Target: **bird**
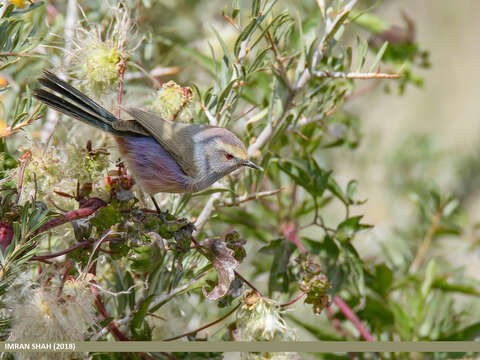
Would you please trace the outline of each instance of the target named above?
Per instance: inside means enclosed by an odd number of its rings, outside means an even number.
[[[37,81],[50,92],[40,87],[34,90],[34,98],[61,113],[113,135],[118,147],[121,157],[126,163],[136,182],[142,190],[149,194],[158,212],[161,211],[153,195],[159,193],[195,193],[205,189],[226,175],[241,167],[248,167],[258,170],[264,170],[248,159],[248,152],[242,141],[234,134],[226,128],[202,124],[174,122],[165,119],[157,114],[133,107],[121,107],[129,116],[125,119],[116,116],[80,91],[48,70],[44,70],[43,75]]]

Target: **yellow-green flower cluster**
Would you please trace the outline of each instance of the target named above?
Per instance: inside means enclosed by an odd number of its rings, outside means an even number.
[[[119,2],[116,6],[108,5],[110,9],[111,19],[110,23],[106,26],[94,25],[87,22],[77,28],[75,32],[74,42],[75,47],[73,53],[72,61],[71,65],[76,77],[85,85],[87,89],[96,94],[102,94],[109,90],[113,90],[113,85],[117,84],[121,76],[125,69],[126,63],[131,54],[141,43],[136,36],[135,25],[126,6]]]
[[[192,98],[192,92],[190,88],[184,88],[173,81],[168,82],[163,84],[161,89],[157,91],[157,95],[153,103],[153,107],[165,120],[174,120],[187,121],[191,116],[191,112],[188,106],[191,102]]]
[[[114,46],[109,47],[107,43],[93,43],[86,52],[86,56],[83,68],[83,76],[92,87],[97,90],[103,90],[117,83],[120,77],[119,67],[122,59],[122,54],[119,49]]]

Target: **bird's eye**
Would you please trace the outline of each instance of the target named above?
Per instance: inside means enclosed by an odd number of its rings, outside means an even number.
[[[233,156],[230,154],[226,153],[225,156],[227,160],[229,160],[233,159]]]

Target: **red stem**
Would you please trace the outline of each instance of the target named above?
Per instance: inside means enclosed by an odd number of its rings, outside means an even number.
[[[83,242],[78,243],[71,247],[65,250],[50,254],[44,255],[34,256],[30,258],[30,260],[39,261],[40,261],[57,257],[64,255],[82,247],[86,247],[91,245],[96,241],[92,240],[88,240]]]
[[[46,231],[50,229],[64,224],[71,221],[87,217],[95,213],[98,209],[107,205],[104,201],[98,198],[90,198],[85,202],[81,208],[67,212],[59,217],[52,219],[38,229],[35,233],[36,234]]]
[[[186,336],[195,335],[199,332],[218,323],[219,323],[224,320],[236,311],[242,304],[242,302],[238,303],[233,309],[226,314],[224,315],[220,318],[203,326],[199,328],[184,334],[162,340],[163,341],[171,341],[179,339]]]
[[[117,116],[120,117],[121,110],[120,107],[122,101],[123,85],[124,80],[124,76],[126,69],[126,60],[122,59],[120,63],[119,70],[119,83],[117,97],[117,105],[118,109],[117,112]]]
[[[104,318],[108,318],[109,314],[102,300],[97,288],[93,286],[90,287],[92,292],[95,296],[95,303],[97,308],[100,313]],[[108,327],[117,340],[124,341],[129,341],[129,338],[124,335],[118,328],[114,321],[112,320],[108,325]],[[91,282],[97,284],[95,283],[97,282],[93,281]]]
[[[280,305],[280,307],[287,307],[293,304],[302,298],[306,293],[307,292],[301,292],[297,297],[290,301],[286,303]]]
[[[71,267],[72,267],[73,263],[71,260],[68,260],[66,264],[66,266],[58,292],[57,297],[61,297],[60,296],[62,293],[64,285]]]
[[[299,251],[299,252],[303,254],[307,252],[297,235],[297,228],[296,224],[292,223],[288,223],[290,224],[285,224],[283,227],[283,234],[288,240],[296,245]]]
[[[334,316],[332,308],[329,305],[326,309],[326,312],[329,319],[332,324],[332,325],[342,336],[347,337],[348,337],[348,335],[344,328],[342,327],[341,323],[338,319],[334,318]]]
[[[357,329],[360,333],[363,338],[367,341],[374,341],[373,337],[363,325],[360,320],[349,306],[339,296],[335,296],[333,300],[336,305],[337,305],[339,309],[344,315]]]

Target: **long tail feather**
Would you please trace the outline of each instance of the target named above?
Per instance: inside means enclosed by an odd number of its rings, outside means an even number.
[[[120,131],[113,128],[111,123],[120,120],[111,113],[91,99],[49,71],[44,71],[44,76],[38,80],[43,86],[64,96],[65,99],[43,89],[38,89],[34,90],[34,97],[58,111],[99,129],[118,136],[142,136],[136,133],[128,131]]]
[[[65,96],[72,101],[77,105],[84,107],[93,112],[101,117],[105,120],[112,122],[119,120],[118,118],[94,101],[78,90],[59,78],[48,70],[44,70],[44,77],[39,79],[39,82],[44,86],[49,89],[57,92]]]
[[[61,98],[45,90],[41,89],[34,89],[34,95],[37,99],[58,111],[99,129],[119,136],[125,135],[124,133],[116,130],[108,123],[104,122],[100,120],[96,117],[88,112]]]

